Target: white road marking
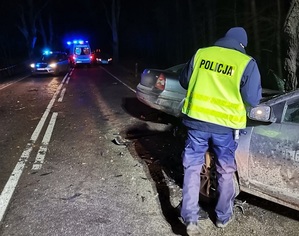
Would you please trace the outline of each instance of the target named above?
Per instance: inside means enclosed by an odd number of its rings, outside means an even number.
[[[62,91],[58,100],[58,102],[62,102],[65,92],[66,92],[66,88],[65,87]]]
[[[121,83],[135,93],[136,93],[136,90],[132,89],[129,85],[126,84],[122,81],[112,74],[107,70],[104,68],[100,68],[106,71],[106,73],[107,73],[113,77],[115,79]]]
[[[33,147],[32,148],[33,144],[32,143],[28,143],[20,158],[13,171],[0,196],[0,223],[2,220],[6,210],[14,191],[17,184],[25,166],[25,164],[29,157]]]
[[[66,84],[68,84],[70,79],[70,75],[67,79]]]
[[[0,196],[0,222],[1,222],[5,213],[12,196],[19,180],[24,169],[26,163],[29,158],[34,145],[40,133],[57,97],[60,92],[63,85],[67,77],[67,84],[69,80],[72,73],[74,69],[72,69],[64,78],[60,85],[58,87],[46,109],[42,117],[34,131],[21,156],[12,173],[9,178],[9,179],[4,187],[2,192]],[[33,163],[37,165],[31,169],[40,168],[44,160],[47,151],[47,147],[51,137],[54,128],[58,113],[53,113],[50,122],[43,139],[42,144],[36,157],[35,163]],[[118,81],[135,93],[136,91],[106,70],[105,71]],[[27,77],[17,80],[19,81],[25,78]]]
[[[66,79],[68,76],[68,74],[66,74],[63,79],[62,82],[62,84],[64,84]]]
[[[52,115],[51,119],[48,126],[43,139],[35,160],[34,164],[33,165],[32,170],[37,170],[41,169],[42,165],[44,162],[45,157],[48,147],[50,140],[55,124],[58,114],[57,112],[54,112]]]
[[[56,99],[63,85],[64,84],[60,84],[53,96],[44,113],[36,128],[31,137],[30,142],[35,143],[45,122]]]
[[[28,75],[19,79],[5,84],[0,86],[0,90],[1,90],[9,86],[22,80],[30,76],[31,75]]]
[[[25,167],[25,164],[29,158],[34,145],[42,129],[54,103],[57,97],[60,92],[67,75],[66,75],[54,94],[47,107],[32,135],[14,169],[2,191],[1,195],[0,196],[0,222],[1,222],[5,213],[11,198],[14,192],[18,182]],[[25,78],[18,80],[19,81],[23,79]]]

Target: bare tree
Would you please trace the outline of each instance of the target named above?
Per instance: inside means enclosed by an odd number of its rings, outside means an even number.
[[[43,42],[44,47],[50,47],[48,46],[52,45],[53,37],[53,26],[52,17],[50,16],[46,18],[47,23],[46,28],[44,23],[42,17],[38,17],[38,22],[39,24],[38,31],[41,35]],[[47,31],[48,29],[48,33]]]
[[[278,54],[277,57],[277,63],[278,77],[281,78],[282,78],[282,71],[281,54],[281,23],[282,25],[281,18],[281,7],[280,0],[276,0],[277,4],[277,13],[276,30],[276,49]]]
[[[195,7],[192,0],[188,0],[188,10],[190,18],[190,25],[192,32],[191,39],[192,39],[191,43],[191,48],[194,48],[194,52],[195,51],[197,44],[198,46],[197,37],[197,32],[196,28],[194,24],[196,18],[195,15]]]
[[[112,6],[107,6],[107,5],[103,0],[103,3],[105,10],[107,21],[111,29],[112,33],[112,37],[113,45],[112,44],[113,50],[113,59],[116,64],[119,60],[119,46],[118,27],[119,23],[120,7],[120,0],[112,0],[111,5]],[[108,9],[108,8],[110,8],[110,13]]]
[[[285,59],[284,68],[286,71],[287,75],[285,83],[285,90],[288,91],[295,90],[297,87],[298,83],[296,74],[297,68],[298,53],[299,45],[298,46],[299,38],[299,0],[292,0],[288,14],[286,18],[284,26],[284,30],[288,44],[287,55]]]
[[[250,3],[251,9],[251,13],[253,17],[253,24],[252,26],[253,30],[253,34],[255,45],[254,43],[255,51],[255,57],[258,59],[262,58],[261,57],[260,51],[261,53],[260,46],[260,40],[261,42],[259,35],[258,18],[257,13],[256,4],[255,0],[251,0]]]
[[[26,41],[26,44],[28,52],[28,56],[30,57],[32,56],[35,45],[37,38],[37,24],[38,20],[41,16],[40,15],[41,11],[46,7],[50,0],[44,1],[43,1],[39,4],[35,4],[37,3],[32,0],[27,0],[25,1],[20,1],[18,5],[18,7],[19,13],[18,11],[19,19],[20,20],[17,24],[17,27],[23,35]]]

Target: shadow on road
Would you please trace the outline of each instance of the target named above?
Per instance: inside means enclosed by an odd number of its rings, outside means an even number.
[[[173,132],[174,128],[180,123],[180,120],[146,106],[136,99],[128,99],[124,100],[123,107],[130,115],[142,121],[148,121],[159,124],[170,124],[170,128],[160,131],[152,131],[145,123],[133,124],[129,130],[123,131],[126,138],[134,141],[130,147],[132,154],[137,153],[137,157],[144,161],[147,167],[149,174],[155,183],[157,189],[162,210],[165,217],[168,222],[172,227],[173,232],[180,235],[186,235],[185,227],[179,219],[178,209],[171,204],[171,189],[167,184],[171,178],[181,189],[183,180],[183,169],[181,161],[181,155],[184,146],[182,138],[174,137]],[[247,215],[252,215],[258,218],[261,211],[266,210],[295,220],[299,220],[298,212],[294,210],[254,196],[246,193],[241,192],[236,201],[246,203],[243,214]],[[215,214],[214,210],[215,202],[211,201],[204,205],[209,214],[209,217],[214,223],[215,219]]]
[[[124,134],[126,138],[134,141],[128,148],[131,149],[131,153],[137,153],[137,158],[140,158],[146,166],[145,170],[154,182],[157,190],[162,211],[165,218],[171,226],[174,233],[181,235],[187,235],[184,224],[180,221],[177,206],[173,206],[171,202],[171,190],[168,185],[170,180],[181,187],[183,178],[183,171],[180,157],[182,152],[183,144],[179,139],[173,136],[173,128],[179,120],[166,114],[150,108],[141,103],[136,99],[125,99],[122,107],[132,116],[142,121],[148,121],[159,124],[165,124],[165,130],[151,130],[145,123],[133,124],[129,130],[126,130]]]

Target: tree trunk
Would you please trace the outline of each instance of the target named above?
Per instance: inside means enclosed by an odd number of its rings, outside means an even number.
[[[277,65],[278,77],[281,78],[283,77],[282,69],[281,58],[281,9],[280,0],[277,0],[277,14],[276,31],[276,41],[277,59]]]
[[[45,29],[43,24],[42,19],[41,17],[38,17],[39,29],[39,31],[41,35],[43,42],[44,47],[48,47],[49,46],[48,43],[46,34]]]
[[[119,8],[119,4],[120,4],[119,0],[113,0],[112,3],[112,19],[111,19],[113,42],[113,58],[116,63],[118,63],[119,59],[119,45],[118,32],[118,28],[117,26],[118,22]]]
[[[196,24],[195,26],[196,19],[194,11],[195,11],[195,7],[192,0],[188,0],[188,7],[190,19],[190,25],[192,32],[192,38],[191,42],[192,42],[191,48],[195,51],[197,49],[198,43],[197,39],[197,35]]]
[[[285,69],[287,74],[285,86],[285,90],[288,91],[295,90],[297,87],[298,83],[296,73],[297,69],[298,47],[298,43],[299,37],[298,39],[299,31],[299,0],[292,0],[290,7],[284,26],[284,32],[285,32],[288,44],[287,55],[285,59],[284,68]]]
[[[257,13],[255,0],[251,0],[250,3],[251,7],[251,11],[253,18],[252,16],[253,22],[253,34],[254,40],[251,40],[254,42],[255,56],[257,60],[261,60],[260,39],[259,34],[258,19]]]
[[[119,61],[119,44],[118,31],[118,27],[120,11],[120,0],[112,0],[111,7],[111,14],[109,14],[107,7],[105,3],[106,2],[102,2],[105,10],[107,22],[111,29],[112,33],[112,37],[113,57],[113,61],[116,63],[120,62]]]

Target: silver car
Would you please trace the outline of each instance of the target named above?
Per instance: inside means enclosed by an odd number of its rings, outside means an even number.
[[[186,90],[180,85],[178,80],[178,76],[185,64],[181,64],[169,68],[164,70],[158,69],[145,69],[141,75],[141,80],[137,87],[136,94],[137,97],[140,101],[153,108],[164,112],[171,115],[178,117],[181,115],[181,109],[186,94]]]
[[[67,54],[64,52],[57,52],[47,51],[43,53],[43,54],[37,61],[31,64],[30,65],[32,74],[34,75],[39,74],[47,74],[58,75],[61,73],[65,73],[69,71],[70,65]]]
[[[294,209],[299,210],[299,89],[291,92],[276,96],[263,102],[255,108],[251,109],[248,115],[250,118],[247,127],[244,131],[246,134],[240,136],[238,148],[236,152],[236,159],[238,167],[238,177],[240,190],[286,206]]]
[[[247,128],[239,131],[238,147],[236,153],[237,171],[235,175],[235,184],[238,192],[242,191],[274,202],[294,209],[299,210],[299,90],[281,94],[277,91],[263,89],[263,100],[257,107],[249,109],[248,114],[248,121]],[[183,64],[163,70],[151,69],[145,69],[141,76],[141,80],[137,87],[137,99],[151,107],[177,117],[181,116],[181,109],[186,92],[180,85],[178,80],[178,76],[184,65]],[[201,174],[201,195],[212,198],[216,196],[217,181],[215,178],[215,167],[213,163],[213,153],[207,153],[206,157],[206,161]]]

